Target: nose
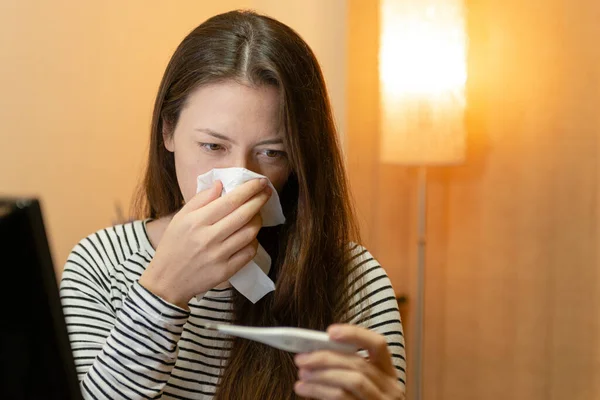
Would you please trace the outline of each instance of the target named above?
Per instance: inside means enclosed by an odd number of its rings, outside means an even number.
[[[232,166],[230,167],[244,168],[254,172],[260,174],[260,171],[257,164],[254,161],[253,157],[250,157],[252,156],[248,154],[244,154],[236,157],[234,162]]]

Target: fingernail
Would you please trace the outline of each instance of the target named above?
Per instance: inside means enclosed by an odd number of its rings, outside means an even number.
[[[311,372],[303,369],[300,369],[299,372],[299,378],[302,380],[309,380],[311,376]]]
[[[295,363],[297,364],[301,364],[305,362],[308,356],[307,354],[299,354],[295,356]]]
[[[272,190],[270,186],[266,186],[264,190],[265,193],[269,195],[273,194],[272,193]]]
[[[261,178],[260,181],[261,186],[265,187],[266,185],[267,187],[268,182],[269,181],[265,178]]]
[[[330,337],[330,338],[335,339],[340,337],[342,332],[341,333],[341,328],[337,326],[331,326],[327,331]]]

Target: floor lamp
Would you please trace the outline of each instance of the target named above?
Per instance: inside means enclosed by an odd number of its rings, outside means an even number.
[[[466,144],[464,124],[467,38],[465,30],[465,10],[462,0],[380,0],[380,40],[379,63],[380,89],[380,162],[418,167],[418,198],[417,233],[418,239],[416,297],[414,304],[414,324],[413,343],[409,345],[409,364],[408,389],[412,399],[421,400],[423,387],[422,376],[423,332],[425,276],[427,189],[427,167],[432,166],[454,165],[463,162]]]

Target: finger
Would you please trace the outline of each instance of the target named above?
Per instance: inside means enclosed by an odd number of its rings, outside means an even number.
[[[300,396],[308,398],[326,400],[356,400],[356,398],[342,388],[336,387],[329,387],[321,384],[298,381],[294,386],[294,391]]]
[[[254,217],[250,222],[228,237],[221,243],[220,250],[220,255],[223,256],[229,257],[233,254],[254,241],[255,241],[261,227],[261,223],[262,219],[257,214],[258,218]],[[218,236],[215,240],[219,240]]]
[[[236,232],[249,223],[259,213],[261,208],[266,204],[270,197],[270,193],[263,191],[258,194],[240,206],[228,215],[223,218],[219,221],[213,224],[212,228],[214,229],[216,239],[224,240]]]
[[[258,245],[258,241],[254,239],[254,241],[233,254],[229,259],[227,263],[225,273],[224,271],[223,281],[227,280],[230,278],[238,271],[252,260],[255,256],[257,251]]]
[[[222,182],[218,181],[215,181],[212,187],[199,192],[182,207],[181,212],[185,213],[193,211],[203,207],[220,197],[223,187]]]
[[[268,182],[264,177],[260,179],[253,179],[239,186],[230,192],[203,208],[207,212],[203,212],[203,223],[209,224],[213,224],[225,217],[254,197],[265,190]]]
[[[242,216],[237,215],[238,209],[224,219],[211,227],[215,232],[215,240],[219,241],[228,242],[230,238],[234,238],[238,232],[244,229],[255,229],[256,233],[252,239],[254,238],[262,226],[262,218],[260,214],[260,209],[251,217],[249,221],[235,232],[230,232],[236,225],[228,226],[229,223],[234,224],[237,218],[241,218],[236,222],[242,223],[252,213],[254,209],[243,205],[243,209],[247,211],[241,211]],[[244,244],[249,243],[246,240]]]
[[[258,227],[259,229],[262,227],[263,223],[262,217],[260,213],[260,212],[256,214],[255,215],[248,224]]]
[[[365,328],[354,325],[346,324],[337,324],[329,327],[327,331],[331,339],[337,341],[345,343],[353,344],[368,351],[370,362],[382,371],[390,376],[396,376],[395,370],[385,337],[375,332],[369,330]]]
[[[330,351],[316,351],[311,353],[300,354],[295,357],[295,363],[300,369],[313,370],[338,369],[351,370],[357,371],[371,380],[378,388],[383,390],[386,384],[384,377],[376,367],[366,360],[358,355],[351,355]]]
[[[341,388],[354,395],[357,399],[372,400],[377,400],[384,399],[381,390],[367,377],[358,371],[350,371],[346,369],[329,369],[309,371],[302,368],[299,372],[299,377],[303,382],[320,384],[325,386]]]

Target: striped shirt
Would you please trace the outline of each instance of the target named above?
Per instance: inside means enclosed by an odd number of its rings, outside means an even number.
[[[134,399],[151,398],[174,399],[211,399],[214,395],[232,343],[231,337],[203,327],[207,322],[232,323],[232,288],[208,291],[201,300],[190,299],[188,311],[171,304],[142,287],[137,281],[155,254],[146,231],[145,221],[135,221],[101,230],[85,238],[76,245],[67,260],[60,287],[60,293],[76,367],[84,399]],[[384,270],[364,248],[355,245],[353,258],[354,268],[353,281],[362,283],[352,298],[351,317],[348,322],[369,328],[385,336],[400,382],[404,386],[406,365],[403,333],[398,308],[390,281]]]

